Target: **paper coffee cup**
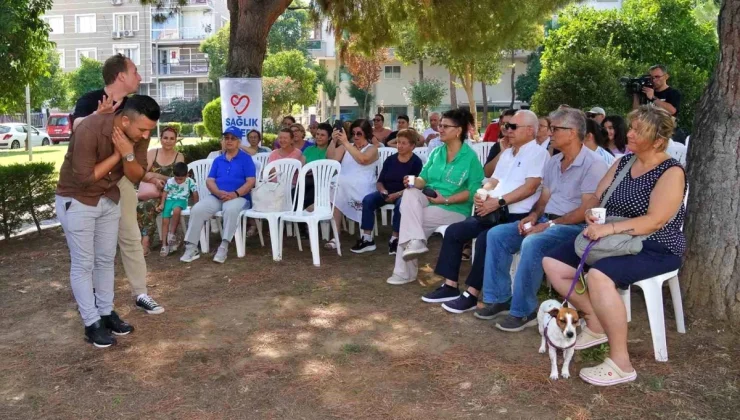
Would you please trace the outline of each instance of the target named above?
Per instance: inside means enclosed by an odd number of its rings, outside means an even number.
[[[524,230],[528,230],[532,228],[532,224],[529,222],[528,222],[524,224],[523,227]]]
[[[407,178],[408,182],[408,188],[413,188],[414,186],[415,180],[415,176],[411,175],[410,174]]]
[[[488,190],[481,188],[476,191],[476,193],[480,199],[484,201],[487,199],[488,195]]]
[[[595,222],[598,224],[605,224],[606,216],[606,209],[604,208],[592,208],[591,210],[591,214],[599,219]]]

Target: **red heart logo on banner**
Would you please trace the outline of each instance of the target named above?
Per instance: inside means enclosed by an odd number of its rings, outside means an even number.
[[[243,114],[248,108],[251,102],[250,98],[246,95],[240,95],[242,96],[235,95],[231,95],[230,101],[236,113],[239,115]],[[243,107],[240,111],[237,107],[241,106],[242,102],[246,102]]]

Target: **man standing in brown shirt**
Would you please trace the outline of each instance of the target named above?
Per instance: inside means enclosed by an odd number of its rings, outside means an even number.
[[[116,343],[110,334],[125,335],[133,331],[133,327],[121,320],[113,309],[114,285],[114,264],[121,213],[119,205],[120,193],[117,184],[124,176],[133,183],[139,182],[146,174],[148,144],[151,131],[155,128],[160,115],[159,105],[150,96],[134,95],[128,99],[122,109],[112,114],[94,114],[84,119],[73,133],[61,170],[57,188],[56,207],[57,215],[64,230],[71,257],[71,285],[85,328],[85,337],[97,347],[104,348]]]

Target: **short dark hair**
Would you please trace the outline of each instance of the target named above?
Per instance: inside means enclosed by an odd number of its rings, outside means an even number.
[[[289,115],[288,115],[283,117],[283,120],[287,119],[291,120],[293,124],[296,123],[296,120],[293,116]]]
[[[461,143],[467,139],[469,126],[473,123],[473,117],[469,110],[460,108],[446,111],[442,114],[442,118],[450,119],[450,120],[454,121],[457,126],[461,128],[461,132],[460,139]]]
[[[186,163],[182,162],[176,162],[173,168],[173,175],[177,177],[187,176],[188,172],[188,166]]]
[[[260,143],[262,140],[262,136],[261,132],[255,129],[251,129],[247,134],[247,138],[248,140],[248,136],[252,133],[257,133]]]
[[[136,115],[142,115],[153,121],[157,121],[160,117],[160,108],[157,102],[149,96],[145,95],[130,95],[127,99],[122,111],[122,114],[130,118]]]
[[[104,83],[106,86],[114,83],[119,73],[127,73],[127,60],[130,59],[122,54],[118,53],[108,58],[104,63],[102,68],[102,72]]]
[[[332,125],[328,123],[321,123],[317,125],[317,130],[322,130],[326,132],[328,134],[327,135],[331,136],[333,129]]]
[[[349,132],[353,131],[357,127],[361,128],[367,141],[371,143],[373,135],[372,131],[372,127],[369,121],[365,119],[358,119],[353,121],[350,127]]]
[[[516,114],[517,110],[513,109],[507,109],[503,111],[502,112],[500,116],[502,118],[506,116],[512,117]]]
[[[383,123],[384,121],[384,117],[383,115],[378,113],[379,114],[375,114],[375,117],[379,117]]]
[[[657,64],[652,66],[649,68],[649,71],[654,71],[652,70],[660,69],[662,72],[667,74],[668,72],[667,68],[665,65],[661,64]]]
[[[405,122],[410,122],[409,116],[407,115],[399,115],[397,116],[397,120],[400,119],[407,121]]]

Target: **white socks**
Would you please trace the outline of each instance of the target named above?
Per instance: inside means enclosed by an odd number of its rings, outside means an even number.
[[[364,241],[371,242],[372,240],[372,236],[368,234],[364,234],[363,232],[362,237],[362,238]]]

